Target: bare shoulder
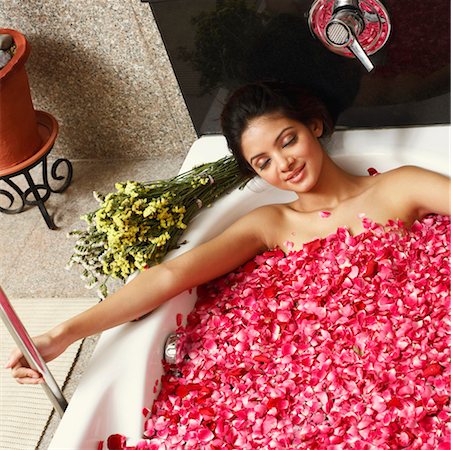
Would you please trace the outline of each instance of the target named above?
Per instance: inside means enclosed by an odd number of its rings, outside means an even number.
[[[423,189],[425,185],[432,185],[444,183],[449,179],[445,176],[440,174],[417,166],[408,165],[399,167],[377,175],[378,176],[371,177],[373,186],[378,190],[390,190],[392,195],[396,192],[414,192],[419,189]]]
[[[416,166],[410,165],[397,168],[378,175],[375,177],[375,185],[380,193],[395,201],[402,201],[418,218],[430,213],[449,214],[450,179],[446,176],[442,174]]]
[[[424,179],[436,178],[441,178],[446,179],[447,177],[436,172],[427,169],[412,165],[406,165],[390,170],[379,175],[375,178],[388,183],[395,182],[399,182],[420,181]]]
[[[277,209],[270,206],[265,206],[254,210],[244,215],[218,235],[206,242],[175,258],[164,263],[164,266],[172,272],[179,285],[186,286],[196,286],[233,270],[259,253],[271,247],[271,230],[278,227],[271,222],[277,219],[278,214]]]
[[[286,207],[282,204],[269,204],[256,208],[241,219],[249,225],[250,225],[258,237],[264,244],[266,248],[273,248],[277,240],[278,230],[284,225],[286,216],[285,211]]]

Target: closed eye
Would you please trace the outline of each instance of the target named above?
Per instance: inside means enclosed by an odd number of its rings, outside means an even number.
[[[283,143],[282,146],[282,148],[288,147],[289,146],[295,143],[296,143],[297,139],[297,135],[293,135],[288,141]]]
[[[261,171],[265,169],[269,164],[270,163],[270,159],[269,158],[267,159],[262,163],[258,166],[258,169]]]

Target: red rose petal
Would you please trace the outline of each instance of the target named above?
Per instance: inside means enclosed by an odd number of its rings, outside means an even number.
[[[272,287],[265,288],[264,291],[263,291],[266,298],[273,298],[275,297],[276,289],[274,286],[270,286]]]
[[[108,437],[107,442],[107,446],[109,450],[121,450],[125,448],[126,444],[126,437],[122,435],[118,434],[113,434]]]
[[[378,265],[377,261],[373,260],[370,260],[367,265],[362,275],[364,277],[372,277],[377,273]]]
[[[264,355],[257,355],[252,358],[255,360],[255,361],[267,363],[271,362],[271,359]]]
[[[316,239],[303,245],[303,248],[306,252],[311,253],[320,248],[321,248],[321,241],[320,239]]]
[[[253,271],[257,266],[256,262],[252,260],[243,265],[242,271],[246,273],[250,273],[253,272]]]
[[[436,363],[432,363],[425,367],[423,371],[423,375],[426,377],[439,375],[443,370],[442,366],[440,364]]]
[[[176,389],[176,395],[177,395],[182,398],[187,396],[189,392],[189,390],[186,386],[182,385],[179,385]]]

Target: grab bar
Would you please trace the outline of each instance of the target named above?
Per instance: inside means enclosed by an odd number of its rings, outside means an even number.
[[[6,327],[24,356],[30,367],[40,373],[44,380],[42,386],[53,406],[58,413],[62,417],[68,405],[67,402],[49,369],[13,308],[1,287],[0,288],[0,315]]]

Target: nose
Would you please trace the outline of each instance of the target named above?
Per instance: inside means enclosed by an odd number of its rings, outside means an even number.
[[[279,155],[277,159],[277,163],[278,167],[281,172],[286,172],[291,170],[293,166],[294,160],[293,156],[287,155]]]

